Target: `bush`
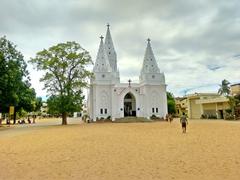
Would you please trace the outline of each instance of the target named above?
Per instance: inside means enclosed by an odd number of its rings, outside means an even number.
[[[207,119],[207,115],[206,114],[202,114],[201,117],[201,119]]]
[[[235,116],[230,113],[226,113],[225,118],[225,120],[234,120],[235,118]]]
[[[210,114],[209,116],[208,114],[208,119],[217,119],[217,115]]]
[[[231,109],[227,109],[224,111],[228,114],[231,114],[232,112],[232,110]]]
[[[149,118],[153,120],[154,119],[158,119],[158,117],[157,116],[153,114],[153,115]]]

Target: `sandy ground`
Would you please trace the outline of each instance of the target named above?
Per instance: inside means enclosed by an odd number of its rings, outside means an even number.
[[[194,120],[190,121],[187,134],[182,134],[179,122],[176,120],[171,124],[166,122],[146,123],[99,123],[83,124],[78,121],[72,125],[64,126],[56,125],[51,120],[52,126],[47,126],[47,121],[42,121],[36,125],[28,125],[14,127],[9,129],[3,128],[0,129],[0,179],[75,179],[86,180],[90,179],[105,180],[128,179],[133,180],[137,179],[148,180],[152,179],[203,180],[240,180],[240,122],[226,121],[220,121]]]

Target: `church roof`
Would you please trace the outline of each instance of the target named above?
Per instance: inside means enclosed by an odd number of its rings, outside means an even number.
[[[146,40],[148,41],[147,44],[147,48],[146,48],[144,57],[143,64],[141,71],[141,73],[160,73],[160,70],[157,63],[151,46],[150,39]]]
[[[97,55],[96,61],[93,69],[94,72],[111,72],[112,70],[111,66],[110,66],[108,57],[106,51],[105,47],[103,43],[103,35],[102,37],[101,35],[100,40],[101,38],[99,48]]]
[[[105,43],[104,43],[106,51],[109,61],[110,65],[112,69],[112,70],[116,72],[117,70],[117,57],[114,46],[111,35],[110,30],[110,26],[108,23],[107,28],[107,30],[105,39]]]

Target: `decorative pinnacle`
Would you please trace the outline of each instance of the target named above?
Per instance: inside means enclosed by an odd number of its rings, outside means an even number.
[[[130,88],[131,86],[131,81],[132,83],[131,79],[128,80],[129,86]]]
[[[150,39],[149,37],[147,40],[149,44],[151,40]]]
[[[101,35],[100,38],[102,41],[104,37]]]
[[[107,25],[108,29],[110,26],[108,22]]]

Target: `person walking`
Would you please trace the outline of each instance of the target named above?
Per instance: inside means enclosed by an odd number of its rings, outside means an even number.
[[[181,118],[180,117],[180,122],[182,125],[183,134],[184,133],[186,133],[186,127],[188,123],[187,117],[186,116],[184,112]]]

